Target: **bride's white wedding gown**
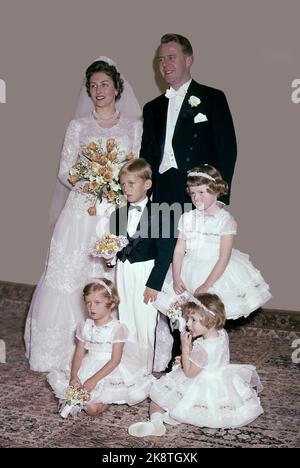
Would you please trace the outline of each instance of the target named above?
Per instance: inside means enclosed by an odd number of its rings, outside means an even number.
[[[31,369],[37,371],[49,371],[53,369],[67,367],[71,361],[75,346],[74,337],[77,323],[85,319],[84,305],[82,298],[82,291],[89,278],[96,277],[110,277],[113,273],[105,268],[100,260],[89,256],[88,251],[95,239],[104,233],[108,225],[108,219],[115,206],[104,200],[97,208],[97,216],[90,216],[87,210],[91,204],[91,200],[88,196],[72,187],[67,180],[70,168],[77,162],[79,153],[82,146],[99,139],[116,138],[120,151],[119,155],[120,161],[125,160],[127,154],[131,152],[137,157],[139,153],[141,139],[142,123],[138,120],[121,116],[117,124],[111,128],[102,128],[91,116],[72,120],[69,125],[66,135],[63,149],[59,173],[59,180],[70,189],[70,194],[55,226],[49,249],[44,272],[36,288],[31,304],[26,323],[25,334],[26,355],[29,360]]]

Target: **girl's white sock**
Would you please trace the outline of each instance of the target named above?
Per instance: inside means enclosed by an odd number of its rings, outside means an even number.
[[[152,413],[150,417],[150,421],[153,423],[159,423],[163,424],[163,414],[159,412],[155,412],[153,413]]]

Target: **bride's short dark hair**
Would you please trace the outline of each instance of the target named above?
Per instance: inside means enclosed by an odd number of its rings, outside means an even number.
[[[86,87],[88,96],[90,96],[90,84],[91,78],[93,74],[98,72],[102,72],[108,75],[112,79],[117,92],[116,101],[120,98],[124,88],[124,82],[119,73],[114,65],[110,65],[104,61],[95,61],[87,68],[86,73]]]

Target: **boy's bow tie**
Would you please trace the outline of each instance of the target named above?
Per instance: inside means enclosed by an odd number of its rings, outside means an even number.
[[[137,205],[129,205],[129,210],[133,210],[142,211],[142,210],[141,206]]]

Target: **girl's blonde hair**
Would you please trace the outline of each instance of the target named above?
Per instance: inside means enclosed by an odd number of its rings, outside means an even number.
[[[187,180],[186,184],[187,186],[186,191],[189,196],[191,195],[190,191],[190,187],[198,186],[202,185],[206,185],[208,193],[213,194],[218,194],[218,196],[225,195],[228,193],[228,185],[226,181],[224,181],[220,173],[217,169],[210,165],[204,165],[193,168],[189,171],[187,175]],[[197,173],[207,174],[209,176],[215,180],[213,180],[201,175],[198,176]]]
[[[217,329],[221,329],[224,325],[226,320],[225,315],[225,309],[223,303],[217,295],[208,293],[195,295],[196,302],[191,299],[183,305],[182,310],[183,315],[187,320],[188,317],[197,315],[200,320],[202,325],[209,329],[213,327]]]
[[[83,290],[83,299],[85,300],[86,296],[94,292],[99,291],[107,301],[108,308],[113,308],[119,305],[120,301],[116,288],[113,283],[113,282],[105,278],[102,278],[98,280],[90,283],[85,286]]]

